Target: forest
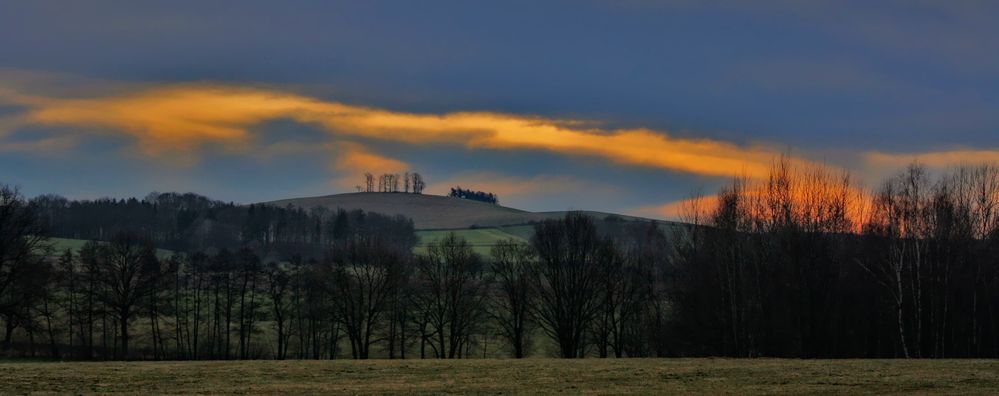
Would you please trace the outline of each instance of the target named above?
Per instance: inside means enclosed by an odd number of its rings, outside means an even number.
[[[0,319],[4,325],[2,355],[77,359],[388,359],[556,356],[564,358],[708,356],[826,358],[924,358],[999,357],[999,167],[973,164],[937,173],[915,163],[870,189],[863,189],[846,173],[778,158],[762,181],[737,177],[716,195],[690,200],[681,229],[666,228],[660,223],[593,218],[577,212],[534,224],[534,235],[526,242],[510,239],[482,257],[455,233],[429,243],[425,251],[413,252],[417,241],[412,222],[404,217],[354,211],[311,210],[225,203],[190,194],[151,194],[144,199],[75,201],[53,196],[26,198],[15,187],[0,187]],[[81,249],[56,251],[48,237],[89,240]]]

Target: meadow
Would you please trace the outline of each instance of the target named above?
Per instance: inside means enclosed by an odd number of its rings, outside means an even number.
[[[468,229],[428,230],[419,230],[415,233],[420,238],[413,251],[417,253],[425,253],[427,245],[442,238],[449,233],[453,233],[466,239],[471,245],[474,251],[483,256],[488,257],[493,246],[500,242],[512,239],[521,242],[526,242],[530,237],[533,231],[533,225],[521,225],[519,226],[508,226]],[[79,239],[57,238],[50,238],[54,254],[58,255],[67,249],[77,252],[88,241]],[[157,249],[157,255],[162,258],[171,256],[174,252],[164,249]]]
[[[470,229],[440,230],[420,230],[415,232],[420,239],[413,252],[420,253],[425,253],[427,245],[444,237],[449,233],[453,233],[465,239],[472,247],[473,251],[485,257],[488,257],[493,246],[500,242],[512,239],[516,241],[525,242],[529,240],[533,232],[533,226],[527,225],[520,226],[510,226]]]
[[[157,394],[313,394],[324,393],[381,394],[689,394],[902,394],[923,393],[946,394],[994,394],[999,387],[999,361],[989,360],[795,360],[773,359],[595,359],[573,360],[537,359],[474,359],[468,360],[200,361],[188,362],[65,362],[13,361],[0,363],[0,394],[136,393]]]

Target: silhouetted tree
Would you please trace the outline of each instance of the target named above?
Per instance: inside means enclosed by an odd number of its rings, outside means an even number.
[[[5,320],[5,334],[2,349],[7,350],[11,345],[13,331],[18,327],[32,324],[32,307],[47,291],[51,273],[43,261],[44,256],[50,249],[46,236],[46,232],[35,205],[27,203],[17,189],[4,185],[0,185],[0,316]]]
[[[561,356],[565,358],[579,358],[584,356],[585,335],[600,310],[603,297],[601,293],[601,265],[599,253],[606,243],[598,237],[596,228],[591,218],[577,212],[571,212],[561,219],[550,219],[536,225],[531,243],[537,253],[538,259],[532,270],[533,288],[538,300],[534,305],[534,315],[547,335],[558,344]]]
[[[374,192],[374,176],[370,173],[365,172],[364,176],[365,180],[365,192]]]
[[[422,194],[426,184],[422,176],[418,173],[413,172],[412,176],[412,183],[413,193],[418,194]]]
[[[155,254],[155,249],[149,239],[132,233],[119,233],[112,237],[108,245],[100,245],[98,257],[98,276],[107,292],[102,295],[105,303],[118,320],[120,345],[119,357],[129,358],[129,344],[130,338],[129,325],[137,316],[140,303],[151,293],[156,291],[155,285],[160,275],[160,264]]]
[[[513,240],[500,241],[491,251],[491,272],[494,290],[490,298],[492,302],[492,316],[497,321],[502,335],[511,346],[513,358],[522,358],[526,356],[530,344],[529,337],[535,326],[530,313],[533,301],[531,269],[534,264],[535,256],[530,246]]]
[[[484,284],[481,259],[472,249],[466,240],[451,232],[444,237],[427,245],[427,253],[417,257],[416,284],[418,288],[415,297],[417,308],[427,320],[427,324],[430,330],[428,344],[434,349],[436,358],[443,359],[464,357],[464,352],[476,327],[482,324],[485,307],[483,303],[484,291]]]
[[[494,204],[498,204],[498,197],[494,194],[481,191],[476,191],[463,189],[459,186],[451,188],[448,196],[451,197],[473,200],[483,202]]]
[[[381,243],[379,238],[373,237],[356,236],[348,239],[332,251],[330,262],[331,289],[333,297],[332,302],[349,338],[352,354],[355,359],[368,359],[370,352],[370,347],[379,340],[374,337],[376,331],[391,318],[387,318],[393,293],[402,283],[403,266],[406,265],[406,258],[396,251]]]

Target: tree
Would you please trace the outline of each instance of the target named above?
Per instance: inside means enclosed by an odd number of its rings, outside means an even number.
[[[481,324],[484,311],[481,260],[465,239],[453,233],[449,233],[444,237],[427,245],[427,253],[417,257],[416,281],[419,288],[415,298],[418,308],[427,319],[427,324],[435,337],[431,337],[430,344],[439,359],[460,358],[476,326]]]
[[[270,262],[266,267],[264,272],[267,282],[267,287],[272,307],[272,312],[274,320],[274,326],[276,333],[277,348],[274,358],[280,360],[284,360],[287,356],[289,338],[288,327],[289,317],[292,311],[290,291],[291,286],[291,276],[289,267],[280,263]]]
[[[364,192],[374,192],[374,176],[370,173],[365,171],[364,176],[365,182],[364,186],[365,186]]]
[[[122,232],[114,235],[107,245],[101,245],[99,263],[99,279],[106,288],[105,303],[117,317],[120,328],[120,357],[129,358],[130,323],[138,314],[137,307],[144,298],[157,291],[156,286],[161,274],[159,261],[155,254],[155,250],[149,238],[126,232]]]
[[[240,358],[245,359],[249,358],[251,337],[255,330],[255,325],[260,305],[256,299],[259,286],[258,282],[262,271],[259,257],[251,249],[245,248],[239,250],[236,255],[237,265],[236,269],[239,283],[239,311],[238,309]]]
[[[874,260],[858,260],[859,264],[873,276],[884,288],[894,303],[900,347],[904,357],[919,356],[919,342],[913,342],[910,328],[921,324],[922,300],[918,295],[921,291],[922,275],[921,267],[927,254],[925,240],[927,226],[925,214],[928,208],[928,181],[925,168],[913,164],[884,184],[875,199],[872,220],[866,227],[869,241],[875,241],[884,248],[873,248],[881,254],[871,255]]]
[[[357,236],[349,239],[333,251],[329,261],[331,282],[329,286],[333,296],[332,302],[338,315],[346,330],[351,346],[352,354],[355,359],[365,359],[369,357],[371,345],[378,341],[374,336],[379,325],[383,324],[384,317],[389,309],[390,298],[401,283],[401,276],[405,260],[398,252],[382,243],[380,238]]]
[[[448,196],[450,197],[473,200],[483,202],[494,204],[498,204],[498,195],[481,191],[476,191],[469,189],[462,189],[459,185],[450,189]]]
[[[22,325],[30,323],[30,309],[45,290],[49,281],[48,276],[49,272],[44,269],[43,259],[50,249],[44,228],[35,206],[26,202],[17,189],[4,185],[0,185],[0,314],[6,322],[5,335],[3,342],[3,350],[10,347],[13,330]]]
[[[422,194],[425,187],[425,183],[422,176],[418,173],[413,172],[412,177],[413,181],[412,182],[413,193],[418,194]]]
[[[601,265],[599,259],[599,252],[606,242],[598,237],[596,228],[591,218],[581,213],[571,212],[561,219],[549,219],[535,226],[535,234],[531,242],[539,257],[532,269],[533,288],[537,298],[534,308],[534,315],[547,335],[559,345],[561,356],[565,358],[580,358],[584,356],[585,336],[601,306]]]
[[[491,249],[491,271],[493,290],[491,297],[492,305],[492,315],[499,325],[502,335],[511,346],[513,357],[518,359],[525,357],[529,346],[529,337],[534,327],[530,314],[533,299],[531,291],[531,268],[535,259],[535,255],[530,246],[513,240],[500,241]]]

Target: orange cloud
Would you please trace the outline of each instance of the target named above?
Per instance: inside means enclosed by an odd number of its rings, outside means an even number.
[[[332,168],[344,176],[335,180],[333,184],[339,187],[350,189],[361,184],[360,175],[365,172],[370,172],[375,175],[387,173],[394,174],[400,174],[410,169],[410,164],[372,152],[366,147],[358,143],[342,141],[332,144],[333,150],[337,152],[332,164]]]
[[[711,195],[700,197],[691,198],[665,203],[666,204],[644,206],[625,211],[626,214],[643,217],[657,218],[680,221],[696,222],[703,223],[705,219],[699,219],[695,221],[693,217],[702,215],[708,213],[716,207],[718,198],[717,195]]]
[[[335,168],[341,170],[347,170],[357,172],[361,172],[368,171],[376,174],[381,173],[401,173],[411,168],[407,163],[371,152],[365,147],[359,144],[351,142],[340,142],[335,147],[342,152],[336,157],[335,164]]]
[[[219,147],[226,150],[248,150],[254,147],[250,127],[269,120],[288,119],[321,125],[333,135],[341,137],[349,136],[411,144],[452,143],[467,147],[501,150],[519,149],[542,150],[564,155],[597,157],[619,164],[649,167],[709,176],[727,176],[737,173],[757,177],[764,176],[771,160],[780,151],[763,145],[743,146],[717,140],[678,138],[663,132],[644,129],[601,129],[584,120],[566,120],[488,112],[463,112],[439,114],[416,114],[331,102],[271,89],[205,84],[178,84],[147,87],[116,95],[67,99],[0,94],[29,108],[20,118],[21,123],[96,128],[89,133],[121,133],[133,138],[139,151],[147,155],[162,157],[182,153],[191,153],[205,146]],[[374,158],[362,156],[358,159],[371,162]]]
[[[897,169],[902,168],[915,161],[930,167],[939,168],[962,164],[999,163],[999,149],[956,149],[951,150],[917,153],[898,154],[878,152],[867,152],[864,156],[869,166],[884,169]]]

